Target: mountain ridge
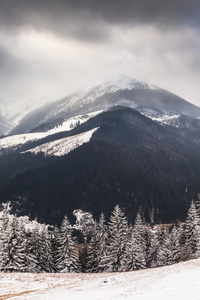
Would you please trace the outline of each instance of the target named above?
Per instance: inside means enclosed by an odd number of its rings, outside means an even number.
[[[106,110],[113,106],[120,105],[126,106],[137,109],[137,107],[145,106],[156,110],[160,110],[161,115],[167,113],[171,115],[176,114],[188,114],[193,117],[200,117],[200,108],[171,93],[154,86],[145,83],[128,77],[122,77],[118,80],[113,82],[107,82],[97,86],[74,94],[39,108],[25,116],[22,120],[11,132],[11,134],[17,134],[32,131],[39,126],[55,122],[62,122],[71,117],[81,114],[89,113],[100,110]]]
[[[52,224],[58,223],[63,217],[63,213],[71,214],[74,209],[80,208],[93,213],[96,218],[103,210],[107,216],[117,203],[124,208],[130,221],[134,219],[137,211],[142,210],[144,217],[147,221],[162,222],[175,221],[176,218],[184,219],[189,205],[189,199],[198,193],[198,184],[200,177],[198,170],[200,159],[194,149],[196,144],[191,144],[186,137],[180,135],[178,128],[162,126],[131,108],[119,106],[95,116],[84,123],[67,132],[61,132],[46,137],[38,141],[33,141],[8,154],[7,165],[5,161],[7,156],[0,157],[0,164],[2,159],[5,165],[1,168],[0,179],[11,167],[11,171],[4,180],[0,182],[0,196],[2,201],[10,201],[16,210]],[[52,156],[46,157],[43,153],[33,154],[28,152],[22,153],[37,146],[62,138],[85,132],[98,127],[89,141],[66,155],[59,157]],[[13,159],[18,166],[19,170],[13,167]],[[24,165],[23,171],[20,167],[23,161]]]
[[[51,224],[58,224],[65,214],[71,214],[74,209],[80,209],[92,212],[96,219],[103,210],[107,217],[113,207],[117,204],[124,208],[131,223],[139,209],[147,222],[174,222],[178,219],[184,220],[191,199],[196,197],[199,192],[200,170],[200,155],[198,150],[200,145],[200,108],[171,93],[153,86],[128,78],[122,78],[120,82],[107,83],[83,92],[79,92],[39,109],[27,115],[19,126],[15,128],[16,132],[22,132],[22,134],[10,136],[0,139],[0,201],[11,201],[13,207],[18,211]]]

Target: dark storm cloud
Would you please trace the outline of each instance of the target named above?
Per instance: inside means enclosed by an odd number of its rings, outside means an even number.
[[[199,66],[200,58],[199,52],[200,46],[199,40],[200,28],[200,0],[79,0],[0,0],[0,82],[1,88],[0,103],[5,99],[26,99],[33,91],[38,91],[38,100],[42,94],[47,101],[59,97],[100,81],[107,79],[117,74],[126,74],[169,90],[189,99],[192,94],[195,98],[200,94],[199,81],[200,70]]]
[[[58,34],[69,36],[68,35],[84,39],[93,40],[100,40],[109,36],[109,30],[107,25],[130,25],[148,23],[158,24],[167,27],[189,24],[193,26],[198,26],[200,22],[200,4],[199,0],[146,0],[103,0],[99,1],[89,0],[33,0],[1,0],[0,5],[0,22],[1,30],[15,30],[32,27],[38,30],[43,30],[52,31]]]

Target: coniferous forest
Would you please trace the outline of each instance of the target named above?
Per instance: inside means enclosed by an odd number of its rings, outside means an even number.
[[[9,204],[2,205],[2,209],[0,215],[0,272],[50,272],[55,273],[60,272],[64,273],[71,272],[113,272],[130,271],[161,266],[170,265],[178,262],[200,257],[200,194],[196,203],[192,201],[186,219],[184,223],[178,223],[167,227],[163,226],[152,227],[148,224],[144,224],[140,214],[137,214],[134,225],[128,223],[127,219],[122,209],[116,204],[107,223],[103,213],[101,214],[98,222],[94,221],[91,227],[90,223],[90,231],[84,234],[80,232],[83,236],[83,242],[80,244],[80,236],[74,234],[74,229],[65,215],[60,227],[54,227],[39,223],[35,220],[31,222],[28,217],[18,217],[10,213],[10,209]]]

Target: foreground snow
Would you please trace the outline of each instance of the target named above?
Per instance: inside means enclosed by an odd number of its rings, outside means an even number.
[[[106,299],[126,299],[143,300],[150,299],[175,300],[179,299],[183,300],[190,299],[195,300],[199,299],[200,291],[199,279],[200,277],[200,259],[185,262],[170,266],[153,269],[142,270],[133,272],[117,273],[89,274],[18,274],[12,274],[0,273],[0,299],[49,299],[47,300],[56,299],[62,300],[65,299],[85,299],[89,300]]]

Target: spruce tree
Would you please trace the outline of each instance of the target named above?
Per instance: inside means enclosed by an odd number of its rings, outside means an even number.
[[[185,224],[185,230],[187,239],[186,241],[187,251],[192,253],[190,258],[195,258],[200,256],[200,219],[197,213],[196,207],[193,201],[192,201],[189,209],[188,212]]]
[[[107,248],[108,238],[108,228],[106,224],[105,217],[103,213],[101,213],[100,217],[99,222],[97,225],[97,234],[98,246],[97,250],[98,262],[97,272],[103,272],[104,270],[102,263],[102,261],[107,254],[106,252]]]
[[[2,268],[4,272],[25,272],[26,270],[26,238],[24,232],[19,224],[17,217],[13,216],[9,226],[8,225],[7,232],[8,236],[6,242],[5,240],[4,255],[4,260]]]
[[[145,255],[144,251],[141,251],[141,246],[136,237],[137,236],[136,232],[132,227],[129,231],[128,240],[125,249],[123,257],[123,270],[126,271],[130,271],[142,269],[146,267]]]
[[[168,230],[166,230],[163,232],[163,236],[162,241],[158,249],[157,255],[156,260],[157,258],[157,266],[162,266],[169,265],[173,263],[173,255],[172,251],[170,235]]]
[[[59,230],[57,226],[56,226],[53,231],[51,235],[50,244],[50,263],[51,271],[55,273],[57,272],[58,268],[58,253],[57,253],[59,246]]]
[[[38,246],[39,262],[40,268],[42,272],[52,272],[51,267],[51,261],[50,242],[50,235],[46,225],[44,224],[42,224],[38,233]]]
[[[124,265],[123,261],[124,261],[125,248],[127,243],[128,223],[126,218],[120,207],[116,205],[111,215],[109,225],[109,231],[107,248],[106,253],[106,257],[102,258],[101,267],[102,268],[107,271],[111,272],[124,271]]]
[[[159,243],[158,234],[151,229],[150,228],[146,228],[146,263],[146,267],[148,268],[155,267],[157,266],[157,262],[156,259],[159,246]]]
[[[95,272],[97,272],[99,264],[99,261],[100,259],[98,255],[99,246],[98,235],[97,228],[97,224],[95,221],[94,226],[94,227],[90,243],[88,246],[87,257],[86,271],[90,273]]]
[[[140,250],[142,256],[140,264],[139,262],[137,268],[145,268],[146,266],[146,262],[147,244],[147,239],[146,241],[147,236],[146,233],[147,235],[146,229],[144,225],[141,217],[139,213],[138,213],[135,220],[135,224],[133,229],[134,233],[134,237],[137,243],[137,246]]]
[[[107,230],[107,226],[105,224],[105,218],[103,213],[102,212],[99,221],[99,223],[95,223],[90,245],[88,250],[87,267],[87,272],[101,272],[105,269],[101,266],[101,261],[103,260],[106,255],[106,246],[108,234]]]
[[[78,256],[77,251],[74,246],[71,235],[72,235],[72,228],[69,222],[67,217],[65,216],[62,222],[60,229],[60,233],[58,238],[57,259],[57,270],[60,272],[73,272],[78,271]]]
[[[27,244],[26,257],[28,269],[27,271],[30,272],[38,272],[42,271],[40,264],[40,251],[39,246],[40,248],[39,239],[39,223],[38,225],[37,221],[34,221],[31,231],[28,234]]]

